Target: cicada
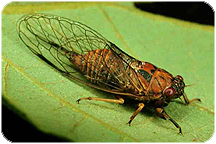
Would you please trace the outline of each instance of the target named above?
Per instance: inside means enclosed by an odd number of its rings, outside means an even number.
[[[17,28],[19,36],[22,41],[33,53],[63,74],[69,78],[80,82],[94,88],[116,95],[116,99],[97,98],[91,97],[81,98],[77,100],[78,104],[82,100],[92,100],[124,104],[124,98],[131,98],[138,102],[138,108],[132,115],[128,123],[130,125],[133,120],[136,116],[144,107],[150,103],[154,105],[156,114],[161,118],[170,120],[179,130],[179,133],[182,133],[181,127],[165,112],[164,107],[168,105],[172,100],[183,96],[186,105],[196,100],[201,101],[200,99],[196,98],[190,101],[184,92],[185,84],[183,78],[179,75],[173,77],[173,75],[163,69],[159,68],[151,63],[139,60],[129,55],[123,51],[114,44],[105,38],[100,34],[86,25],[76,21],[53,15],[35,14],[23,16],[17,23]]]

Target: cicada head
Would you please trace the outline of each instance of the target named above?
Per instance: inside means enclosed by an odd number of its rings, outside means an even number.
[[[164,95],[166,96],[166,100],[168,100],[168,101],[172,99],[178,98],[183,95],[184,95],[184,92],[185,84],[182,77],[180,75],[176,75],[178,76],[174,77],[172,81],[170,86],[164,89],[163,94]]]

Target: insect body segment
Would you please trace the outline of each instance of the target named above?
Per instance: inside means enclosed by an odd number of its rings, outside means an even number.
[[[139,77],[136,76],[134,71],[129,68],[131,67],[125,67],[124,64],[120,58],[116,56],[115,55],[111,50],[105,49],[96,49],[98,50],[93,50],[87,53],[82,55],[76,53],[72,55],[72,61],[70,62],[74,63],[91,82],[96,84],[115,89],[117,89],[117,88],[121,91],[125,91],[130,92],[135,94],[139,94],[139,90],[143,92],[143,87],[142,89],[141,83],[137,83],[136,81]],[[136,78],[135,80],[132,78]]]
[[[112,77],[111,73],[117,73],[118,71],[117,66],[119,62],[120,61],[113,56],[111,51],[106,49],[98,49],[89,52],[83,55],[79,54],[72,55],[72,62],[86,75],[87,79],[90,79],[92,83],[93,82],[97,82],[98,84],[98,80],[103,80],[101,81],[107,80],[111,80],[112,78],[110,77]],[[115,68],[115,72],[114,70]]]
[[[159,68],[148,62],[138,60],[132,57],[123,51],[114,44],[106,39],[100,34],[84,24],[65,18],[52,15],[38,14],[33,14],[22,17],[17,24],[17,30],[20,38],[27,47],[36,55],[63,74],[72,79],[97,89],[116,94],[117,99],[93,98],[92,97],[80,98],[77,102],[84,100],[92,100],[110,102],[122,104],[124,103],[123,97],[131,98],[137,100],[139,103],[138,108],[130,118],[128,124],[130,124],[139,112],[150,103],[154,104],[156,114],[163,119],[168,119],[178,128],[180,133],[182,132],[180,127],[165,111],[163,107],[169,104],[172,99],[183,97],[186,105],[195,100],[201,101],[198,99],[194,99],[190,102],[184,92],[185,85],[182,77],[178,75],[174,77],[168,72],[163,69]],[[87,77],[83,80],[82,76]]]

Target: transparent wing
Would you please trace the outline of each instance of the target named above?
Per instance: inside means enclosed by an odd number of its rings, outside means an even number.
[[[133,62],[137,60],[135,59],[124,52],[115,45],[109,41],[105,39],[102,35],[97,32],[89,27],[81,23],[65,18],[52,15],[38,14],[34,14],[32,15],[28,15],[23,17],[18,21],[17,26],[18,33],[20,38],[27,47],[35,54],[62,73],[66,74],[67,76],[96,88],[106,91],[119,94],[128,95],[133,94],[133,92],[129,92],[125,89],[125,85],[132,85],[133,88],[138,90],[141,86],[142,87],[135,71],[130,65]],[[87,77],[94,85],[85,80],[87,79],[83,79],[83,75]],[[81,63],[76,63],[72,60],[75,55],[77,56],[75,60]],[[103,65],[103,69],[98,71],[97,67]],[[97,86],[102,84],[106,86],[103,90],[100,86]],[[107,51],[102,51],[106,49],[110,54],[108,58]],[[79,65],[86,69],[82,71]],[[92,52],[94,56],[90,57]],[[106,70],[106,73],[103,73],[104,69]],[[97,55],[99,57],[95,60]]]

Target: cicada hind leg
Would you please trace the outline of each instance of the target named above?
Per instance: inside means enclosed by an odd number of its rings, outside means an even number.
[[[83,100],[90,100],[101,101],[114,103],[123,104],[124,103],[124,99],[119,96],[115,96],[119,99],[112,99],[98,98],[91,97],[81,98],[77,100],[78,105],[80,101]],[[137,110],[136,110],[130,118],[129,122],[126,124],[129,124],[130,125],[133,120],[137,115],[144,107],[145,105],[143,103],[139,103]]]
[[[118,96],[115,96],[119,99],[113,99],[99,98],[90,97],[82,98],[78,99],[77,101],[78,105],[80,101],[83,100],[90,100],[101,101],[115,103],[123,104],[124,103],[124,99]]]

